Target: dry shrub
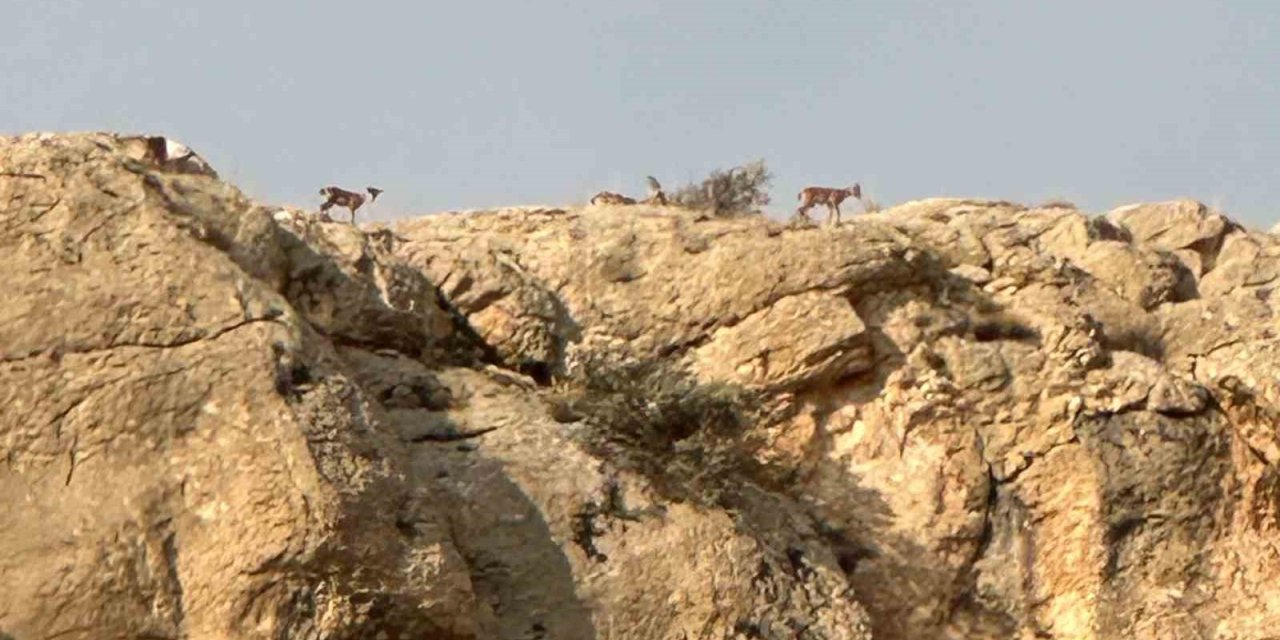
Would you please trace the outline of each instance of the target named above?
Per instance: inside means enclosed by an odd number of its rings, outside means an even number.
[[[688,208],[709,211],[718,217],[755,212],[770,202],[768,189],[772,176],[762,159],[732,168],[727,171],[716,170],[700,183],[686,185],[676,190],[669,199],[674,203]]]
[[[671,499],[706,504],[719,503],[724,490],[753,469],[752,451],[758,445],[751,432],[760,419],[762,402],[757,393],[738,386],[725,384],[702,384],[658,361],[609,364],[603,360],[584,362],[550,399],[553,417],[563,422],[581,422],[586,427],[578,432],[588,449],[618,465],[643,474]]]

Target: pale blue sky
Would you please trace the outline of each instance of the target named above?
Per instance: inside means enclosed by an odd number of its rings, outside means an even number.
[[[1217,206],[1242,221],[1270,227],[1280,214],[1280,4],[1269,2],[1128,2],[737,0],[383,2],[196,0],[0,0],[4,37],[0,39],[0,132],[103,129],[166,133],[196,149],[249,194],[265,201],[315,206],[320,185],[382,186],[378,218],[508,204],[582,202],[600,188],[640,194],[649,173],[671,187],[711,170],[763,157],[775,173],[773,212],[787,211],[805,184],[842,185],[857,180],[881,205],[930,196],[976,196],[1026,201],[1063,196],[1094,212],[1127,202],[1189,196]]]

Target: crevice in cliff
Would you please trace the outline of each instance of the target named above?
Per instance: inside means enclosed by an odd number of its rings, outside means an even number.
[[[119,349],[134,348],[157,350],[178,349],[206,341],[217,340],[227,334],[248,326],[262,323],[273,322],[286,326],[278,320],[279,315],[270,315],[266,317],[252,318],[213,329],[205,328],[197,335],[193,335],[168,341],[150,341],[140,340],[113,342],[103,346],[85,347],[64,344],[51,350],[47,349],[16,356],[8,356],[0,358],[0,365],[15,364],[41,357],[59,359],[69,355],[91,355]]]
[[[1280,432],[1275,425],[1280,425],[1280,412],[1274,407],[1258,401],[1256,394],[1247,384],[1234,375],[1228,375],[1217,380],[1216,390],[1223,395],[1211,392],[1208,396],[1208,405],[1216,412],[1231,419],[1229,423],[1234,436],[1257,461],[1268,468],[1280,468]],[[1267,425],[1271,433],[1264,432],[1257,434],[1260,439],[1269,440],[1277,455],[1268,456],[1266,451],[1262,450],[1248,431],[1249,426],[1255,424]]]
[[[445,443],[462,441],[477,438],[493,431],[497,430],[498,427],[488,427],[479,429],[464,431],[457,431],[449,433],[434,433],[422,434],[409,438],[407,442],[418,443],[430,442],[441,443]]]
[[[180,631],[184,629],[186,610],[184,596],[184,590],[178,564],[177,533],[169,528],[171,521],[166,521],[162,547],[164,556],[165,568],[170,589],[170,595],[172,599],[174,628]]]
[[[1052,444],[1040,451],[1025,451],[1021,453],[1024,463],[1009,473],[1002,479],[997,480],[999,485],[1006,485],[1014,483],[1039,459],[1045,458],[1054,451],[1063,447],[1081,444],[1080,436],[1073,431],[1073,435],[1067,440]]]

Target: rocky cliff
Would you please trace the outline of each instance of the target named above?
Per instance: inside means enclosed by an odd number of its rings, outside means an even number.
[[[86,134],[0,139],[0,265],[8,275],[0,315],[0,637],[27,638],[1189,638],[1266,639],[1280,621],[1280,384],[1276,317],[1280,238],[1245,228],[1195,202],[1142,203],[1099,216],[995,201],[918,200],[829,229],[644,206],[506,210],[438,215],[365,230],[251,202],[193,155],[173,157],[147,138]]]

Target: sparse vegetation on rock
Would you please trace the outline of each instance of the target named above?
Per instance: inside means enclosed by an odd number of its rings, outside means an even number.
[[[751,213],[770,203],[768,188],[772,177],[763,160],[758,160],[726,170],[715,170],[700,183],[686,185],[676,190],[670,197],[671,201],[686,208],[709,211],[718,216]]]
[[[373,231],[255,205],[191,155],[159,160],[147,139],[88,134],[0,138],[0,266],[9,276],[0,323],[0,573],[0,636],[79,638],[796,638],[842,640],[929,638],[1266,638],[1280,622],[1280,536],[1279,333],[1280,238],[1243,227],[1195,201],[1144,203],[1095,217],[1067,208],[952,198],[911,201],[830,229],[793,229],[760,216],[704,215],[748,211],[760,204],[768,171],[719,172],[689,193],[702,209],[514,209],[423,217]]]
[[[618,464],[643,474],[672,499],[719,506],[724,490],[751,477],[754,450],[761,445],[759,427],[764,411],[761,395],[743,387],[721,382],[701,383],[661,362],[630,362],[617,366],[604,359],[581,366],[573,377],[559,384],[561,391],[550,398],[554,414],[586,426],[579,434],[585,446]]]

